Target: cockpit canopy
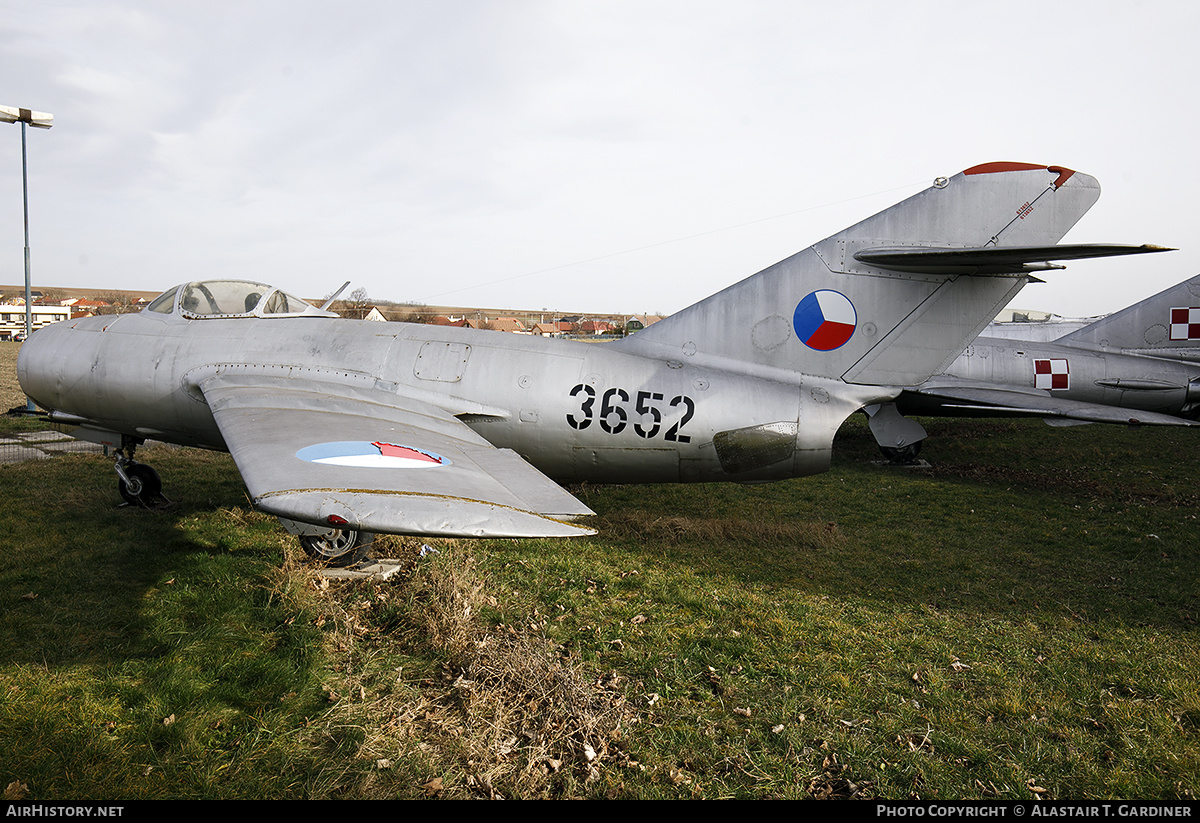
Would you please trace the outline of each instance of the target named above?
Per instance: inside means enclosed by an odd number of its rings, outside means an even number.
[[[303,300],[264,283],[238,280],[207,280],[181,284],[161,294],[146,307],[145,311],[166,314],[176,313],[190,319],[250,317],[295,317],[300,316],[337,317],[334,313],[317,308]]]

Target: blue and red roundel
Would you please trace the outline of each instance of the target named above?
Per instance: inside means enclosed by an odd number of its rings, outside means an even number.
[[[819,290],[809,294],[800,301],[795,310],[793,321],[794,328],[800,340],[808,347],[822,351],[833,350],[845,344],[854,333],[857,322],[856,310],[850,300],[839,292],[831,290]]]
[[[389,468],[422,469],[450,465],[450,460],[438,454],[416,447],[379,441],[372,442],[360,441],[337,441],[317,444],[300,449],[296,454],[298,459],[316,463],[359,468]]]

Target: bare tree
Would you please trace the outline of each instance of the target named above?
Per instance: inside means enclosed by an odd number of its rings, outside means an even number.
[[[140,309],[134,305],[133,299],[129,295],[120,292],[112,291],[97,295],[96,300],[108,304],[107,306],[97,309],[97,314],[120,314],[134,312]]]
[[[364,319],[371,308],[370,298],[365,287],[359,287],[350,294],[349,298],[341,302],[341,309],[339,313],[344,317],[354,319]]]

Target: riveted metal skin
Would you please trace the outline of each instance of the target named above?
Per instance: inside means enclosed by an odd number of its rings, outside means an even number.
[[[621,483],[764,481],[815,474],[828,469],[834,435],[846,417],[867,405],[893,403],[902,390],[940,373],[1029,279],[1029,271],[1053,259],[1147,251],[1141,247],[1056,247],[1057,240],[1093,205],[1100,191],[1093,177],[1055,167],[1002,164],[963,172],[619,342],[599,345],[459,328],[346,320],[308,306],[270,285],[245,281],[205,281],[178,285],[138,314],[70,321],[42,329],[22,348],[17,368],[24,391],[53,416],[79,426],[78,434],[133,446],[148,438],[231,452],[255,503],[309,538],[331,530],[450,536],[566,536],[590,533],[578,520],[592,512],[557,484],[570,481]]]

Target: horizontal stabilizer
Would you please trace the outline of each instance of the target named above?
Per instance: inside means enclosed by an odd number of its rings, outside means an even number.
[[[1051,396],[1038,390],[1020,390],[968,385],[959,386],[927,385],[911,391],[924,397],[938,400],[943,409],[966,413],[979,412],[1016,416],[1034,416],[1058,419],[1127,425],[1193,426],[1200,425],[1190,420],[1156,412],[1123,408]]]
[[[693,365],[741,371],[785,382],[816,377],[867,386],[917,386],[944,370],[1040,269],[1052,268],[1050,261],[1157,252],[1160,247],[1129,245],[1057,245],[1100,197],[1099,181],[1089,175],[1058,166],[1003,162],[974,166],[829,237],[615,344],[622,351]]]
[[[1051,267],[1049,261],[1082,259],[1162,252],[1174,249],[1151,245],[1076,244],[1071,245],[1002,247],[988,246],[975,248],[897,247],[864,249],[854,253],[853,258],[872,267],[905,272],[952,275],[957,274],[988,275],[1017,274]]]

